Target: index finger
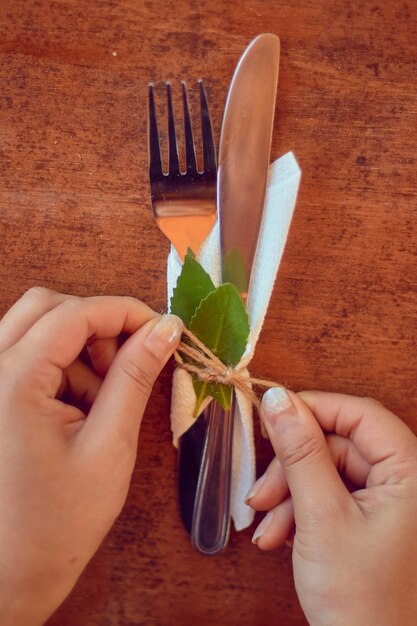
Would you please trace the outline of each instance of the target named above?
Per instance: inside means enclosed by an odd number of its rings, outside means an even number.
[[[52,309],[65,300],[72,299],[76,299],[76,296],[58,293],[42,287],[33,287],[25,292],[19,300],[8,310],[0,321],[0,353],[5,351],[14,345],[30,328],[35,323],[45,314]]]
[[[342,394],[317,391],[303,391],[296,395],[310,408],[324,431],[334,432],[351,440],[365,459],[372,465],[376,464],[403,451],[407,452],[411,449],[417,455],[417,440],[412,432],[404,422],[381,404],[370,398],[359,397]]]
[[[103,296],[98,296],[64,301],[39,319],[15,345],[12,349],[24,356],[25,370],[32,370],[43,365],[52,365],[62,370],[70,365],[80,353],[87,341],[91,338],[109,338],[118,336],[122,332],[132,334],[145,323],[149,320],[158,315],[144,303],[131,297]]]

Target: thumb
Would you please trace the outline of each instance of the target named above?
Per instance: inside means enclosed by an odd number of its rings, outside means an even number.
[[[296,524],[309,525],[312,520],[323,519],[333,516],[337,510],[343,512],[350,497],[339,475],[328,450],[323,432],[310,410],[294,393],[288,392],[282,387],[268,389],[262,400],[260,414],[275,452],[282,466],[293,500]]]
[[[164,315],[145,324],[126,341],[116,354],[105,378],[84,427],[87,438],[91,430],[94,440],[103,436],[107,443],[117,443],[121,438],[133,443],[135,450],[140,423],[155,380],[169,358],[178,346],[183,328],[183,324],[180,318],[174,315]]]

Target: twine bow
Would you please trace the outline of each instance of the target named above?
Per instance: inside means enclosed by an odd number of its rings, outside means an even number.
[[[264,388],[269,388],[279,386],[276,382],[261,379],[250,376],[244,365],[237,366],[233,368],[227,366],[191,332],[185,328],[182,333],[189,341],[181,341],[174,355],[178,367],[196,375],[200,381],[209,383],[212,382],[227,385],[231,385],[238,390],[259,410],[260,398],[253,389],[253,385]],[[192,362],[184,361],[181,355],[187,357]]]

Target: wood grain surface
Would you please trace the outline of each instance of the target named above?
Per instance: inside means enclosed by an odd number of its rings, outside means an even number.
[[[131,294],[160,311],[165,308],[165,261],[169,245],[152,220],[148,191],[146,123],[148,81],[155,81],[162,100],[164,79],[170,79],[178,93],[180,79],[188,80],[196,114],[196,78],[205,78],[217,138],[226,95],[235,64],[251,38],[264,31],[279,34],[282,48],[279,87],[272,151],[273,158],[293,149],[304,172],[293,225],[252,370],[254,374],[283,381],[292,389],[316,388],[377,397],[417,430],[416,114],[417,2],[392,0],[275,0],[175,0],[0,0],[0,306],[2,314],[28,288],[36,284],[75,294]],[[263,554],[249,541],[254,528],[231,536],[229,549],[215,559],[195,555],[179,519],[176,497],[176,454],[170,443],[169,414],[171,369],[169,365],[158,381],[144,419],[136,468],[126,508],[66,602],[48,622],[49,626],[213,626],[300,626],[305,623],[293,586],[289,548]],[[273,453],[257,431],[258,473],[264,470]]]

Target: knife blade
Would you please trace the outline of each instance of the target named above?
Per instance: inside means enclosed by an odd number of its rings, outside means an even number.
[[[234,74],[226,103],[220,140],[217,194],[221,237],[221,261],[223,282],[230,282],[236,286],[245,303],[250,287],[251,271],[256,252],[264,207],[273,126],[279,62],[279,38],[272,34],[262,34],[252,41],[241,58]],[[218,553],[227,545],[230,528],[230,499],[233,427],[237,407],[234,398],[230,410],[225,412],[216,402],[211,402],[202,417],[206,424],[199,476],[195,493],[191,535],[193,547],[203,554],[210,555]]]

